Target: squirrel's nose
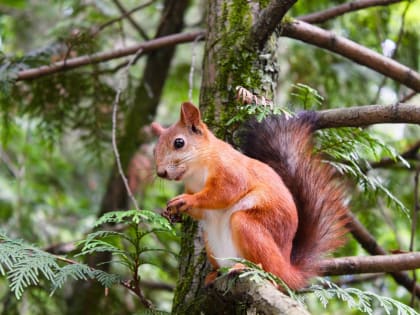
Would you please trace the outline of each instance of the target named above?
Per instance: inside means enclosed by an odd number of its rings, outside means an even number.
[[[165,178],[167,177],[167,171],[164,169],[158,169],[157,171],[157,175],[160,177]]]

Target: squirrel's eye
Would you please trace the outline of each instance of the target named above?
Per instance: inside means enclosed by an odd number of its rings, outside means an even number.
[[[179,149],[183,147],[185,143],[184,139],[180,138],[176,138],[174,141],[174,145],[175,149]]]

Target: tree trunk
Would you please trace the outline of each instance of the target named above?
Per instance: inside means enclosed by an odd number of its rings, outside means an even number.
[[[227,140],[231,137],[225,127],[227,121],[237,113],[235,97],[237,86],[243,86],[255,93],[273,98],[278,75],[278,70],[275,57],[276,38],[270,37],[264,46],[259,42],[253,42],[253,36],[255,32],[253,28],[264,9],[261,5],[262,1],[232,1],[212,0],[208,1],[207,32],[200,99],[200,107],[206,122],[220,138]],[[270,284],[259,284],[243,281],[235,290],[231,290],[227,279],[221,279],[216,281],[215,285],[207,289],[203,287],[203,280],[210,268],[206,258],[200,229],[195,222],[189,219],[183,225],[182,245],[180,267],[180,279],[176,289],[172,314],[293,314],[288,306],[281,308],[268,308],[263,312],[260,306],[269,304],[258,304],[271,289],[274,297],[281,295],[293,305],[292,309],[298,309],[300,314],[305,314],[303,310],[287,297],[283,295]]]

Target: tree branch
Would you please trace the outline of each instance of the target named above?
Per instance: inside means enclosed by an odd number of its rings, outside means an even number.
[[[263,47],[268,38],[274,31],[283,18],[284,16],[297,0],[272,0],[265,9],[263,9],[259,15],[258,19],[251,28],[249,38],[250,38],[249,42],[251,45],[255,45],[259,48]]]
[[[321,260],[321,271],[323,275],[344,275],[365,273],[392,272],[396,272],[404,270],[412,270],[420,268],[420,252],[412,252],[408,253],[385,255],[368,256],[346,257]]]
[[[318,112],[318,118],[317,129],[340,127],[357,127],[383,123],[405,123],[420,124],[420,105],[398,103],[394,105],[369,105],[357,107],[323,110]]]
[[[198,37],[204,36],[204,31],[195,31],[197,32],[183,33],[164,36],[129,47],[112,51],[100,53],[68,59],[64,61],[60,61],[46,66],[42,66],[38,68],[29,69],[21,71],[17,74],[16,80],[29,80],[41,77],[55,73],[72,69],[90,64],[103,62],[131,55],[142,49],[143,53],[145,54],[161,48],[173,46],[179,44],[193,41]]]
[[[371,7],[376,6],[384,6],[404,1],[405,0],[358,0],[351,2],[346,3],[333,7],[329,8],[325,10],[308,14],[303,16],[297,17],[297,19],[305,22],[314,24],[318,23],[322,23],[328,20],[342,15],[347,13]]]
[[[281,28],[282,36],[293,38],[307,43],[313,45],[332,51],[357,63],[363,65],[407,86],[415,91],[420,92],[420,74],[409,68],[389,58],[385,57],[378,53],[343,37],[337,35],[331,32],[301,21],[295,21],[291,23],[282,23]]]
[[[364,226],[359,222],[357,218],[351,215],[352,220],[349,227],[353,236],[361,245],[366,251],[372,255],[387,255],[387,252],[378,244],[374,238]],[[410,292],[420,298],[420,285],[417,285],[406,273],[399,271],[395,272],[391,272],[390,274],[396,282],[406,288]]]

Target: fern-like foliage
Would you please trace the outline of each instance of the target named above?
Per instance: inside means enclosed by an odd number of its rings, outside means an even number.
[[[7,237],[4,233],[0,232],[0,271],[2,275],[7,275],[7,277],[10,282],[10,287],[18,299],[20,298],[25,288],[32,285],[38,285],[40,275],[44,276],[47,280],[52,281],[60,268],[53,256],[31,245],[27,244],[21,240],[13,240]]]
[[[377,305],[388,315],[396,314],[401,315],[419,315],[419,313],[409,306],[391,298],[378,295],[372,292],[364,291],[354,288],[342,288],[331,282],[325,279],[321,278],[319,280],[321,284],[312,285],[307,291],[312,292],[319,300],[325,308],[331,299],[339,299],[347,303],[348,307],[370,315],[375,314],[374,310]]]
[[[78,243],[83,247],[77,256],[91,254],[97,252],[108,252],[112,254],[116,262],[125,266],[139,277],[137,273],[138,268],[143,264],[150,263],[144,254],[148,252],[157,252],[159,251],[173,254],[171,251],[165,248],[152,247],[146,246],[144,240],[147,236],[156,235],[156,233],[169,233],[176,236],[175,231],[169,222],[164,218],[155,212],[146,210],[129,210],[125,211],[118,211],[108,212],[98,219],[95,225],[96,227],[105,226],[111,224],[122,224],[127,225],[127,230],[123,233],[116,231],[101,230],[89,234],[86,239]]]
[[[319,107],[324,101],[324,97],[320,95],[318,91],[315,89],[307,85],[301,83],[297,83],[297,84],[292,85],[293,89],[291,95],[296,102],[297,103],[304,109],[310,109]]]
[[[105,214],[100,218],[96,221],[95,226],[97,227],[104,224],[115,223],[123,223],[127,224],[136,225],[140,223],[147,223],[151,224],[152,228],[156,229],[156,228],[164,230],[173,234],[175,234],[175,231],[172,226],[165,218],[158,214],[152,211],[146,210],[140,210],[142,211],[134,210],[128,210],[126,211],[115,211],[109,212]]]
[[[0,273],[10,281],[10,288],[19,300],[27,287],[39,285],[41,279],[45,279],[52,284],[52,294],[58,289],[62,287],[68,279],[81,280],[95,280],[105,287],[110,287],[123,281],[121,276],[105,272],[75,261],[53,255],[23,241],[11,239],[4,233],[0,231]],[[96,231],[88,235],[85,240],[78,242],[82,247],[80,252],[77,256],[101,252],[109,252],[123,265],[134,274],[134,281],[141,280],[137,270],[142,264],[149,263],[143,254],[149,252],[163,251],[171,252],[165,248],[146,247],[141,240],[147,236],[162,232],[175,233],[168,221],[159,215],[151,211],[128,210],[111,212],[107,213],[97,221],[96,226],[107,224],[124,224],[129,226],[125,233],[105,230]]]
[[[15,240],[10,238],[4,233],[0,231],[0,273],[8,278],[10,282],[10,288],[17,298],[20,298],[27,287],[39,285],[41,278],[45,279],[51,282],[53,288],[52,293],[58,288],[62,287],[63,283],[67,278],[80,279],[94,279],[98,281],[107,288],[114,284],[119,283],[120,279],[118,276],[109,274],[103,271],[93,269],[86,265],[78,263],[62,266],[58,263],[59,257],[55,256],[21,240]]]
[[[408,168],[411,166],[396,151],[392,146],[386,144],[379,139],[372,136],[360,128],[339,128],[319,131],[320,151],[329,156],[330,160],[325,162],[332,164],[340,173],[348,175],[356,181],[364,193],[369,194],[374,197],[380,195],[384,196],[388,203],[404,213],[408,216],[410,212],[408,208],[394,195],[388,189],[380,179],[366,173],[370,169],[369,160],[376,160],[382,156],[386,156],[397,162],[401,163]]]
[[[95,279],[103,286],[107,288],[119,283],[122,281],[121,277],[117,275],[107,273],[101,270],[91,268],[87,265],[83,264],[70,264],[62,267],[59,271],[55,276],[52,282],[53,286],[51,294],[52,294],[58,289],[62,287],[66,281],[70,278],[74,280],[91,280]]]

